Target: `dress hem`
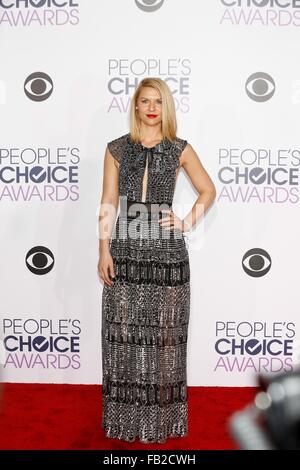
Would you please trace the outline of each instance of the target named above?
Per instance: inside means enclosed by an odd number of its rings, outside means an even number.
[[[102,424],[101,427],[104,431],[105,437],[108,439],[117,439],[120,441],[128,442],[132,443],[151,444],[164,444],[170,439],[183,438],[188,437],[188,431],[182,434],[170,434],[166,436],[163,440],[146,440],[140,439],[137,434],[134,439],[127,438],[124,436],[117,436],[109,435],[109,430],[105,427]]]

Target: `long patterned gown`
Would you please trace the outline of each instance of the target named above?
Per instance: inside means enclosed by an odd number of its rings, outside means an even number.
[[[102,295],[102,367],[103,371],[102,390],[102,425],[106,437],[130,441],[138,440],[144,443],[165,443],[168,437],[185,437],[188,432],[187,353],[187,344],[190,304],[190,273],[189,256],[184,236],[178,227],[167,230],[158,223],[158,218],[166,217],[159,210],[172,207],[179,158],[188,141],[178,138],[173,141],[164,138],[159,144],[150,148],[132,141],[129,133],[109,142],[108,147],[112,155],[119,163],[119,191],[120,209],[110,241],[110,251],[114,262],[115,276],[112,287],[104,284]]]

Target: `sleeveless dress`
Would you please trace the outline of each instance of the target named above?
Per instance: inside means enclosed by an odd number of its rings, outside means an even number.
[[[150,148],[132,141],[129,133],[107,143],[112,156],[119,162],[119,192],[120,208],[110,242],[110,251],[114,262],[115,278],[112,286],[104,285],[102,293],[102,325],[101,329],[102,345],[102,427],[107,437],[131,442],[137,440],[143,443],[165,443],[168,437],[187,437],[188,429],[187,356],[187,342],[190,307],[190,273],[189,256],[184,236],[180,229],[165,230],[158,222],[158,218],[165,217],[159,210],[172,207],[179,158],[188,141],[176,137],[175,142],[164,138],[160,143]]]

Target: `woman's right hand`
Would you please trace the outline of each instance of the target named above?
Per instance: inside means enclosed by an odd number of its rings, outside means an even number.
[[[100,255],[98,265],[98,272],[99,276],[106,284],[110,286],[113,285],[113,281],[110,279],[115,277],[114,267],[113,263],[113,259],[111,255],[109,250],[102,253],[100,253]]]

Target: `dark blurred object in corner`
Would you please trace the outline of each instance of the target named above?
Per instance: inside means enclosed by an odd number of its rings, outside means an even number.
[[[274,450],[278,449],[287,450],[295,450],[300,449],[300,368],[291,372],[276,374],[262,374],[258,375],[258,384],[260,389],[256,396],[253,403],[247,406],[244,410],[234,413],[229,420],[229,425],[231,434],[235,441],[242,450]]]

